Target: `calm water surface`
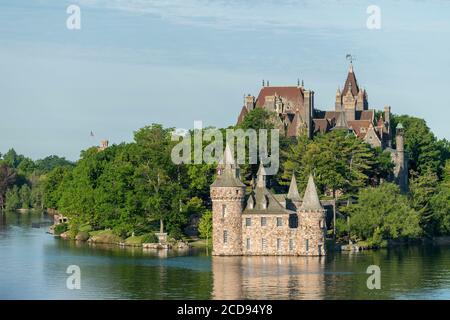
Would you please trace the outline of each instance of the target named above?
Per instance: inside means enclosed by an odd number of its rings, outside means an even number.
[[[354,254],[338,253],[322,258],[288,257],[211,257],[203,250],[192,250],[184,253],[144,251],[140,249],[95,246],[57,239],[45,232],[52,221],[44,214],[22,214],[8,213],[0,217],[0,299],[232,299],[236,298],[245,299],[450,299],[450,247],[421,246]],[[381,290],[368,290],[365,284],[368,276],[365,272],[368,266],[373,264],[381,266]],[[81,269],[81,290],[66,289],[66,270],[69,265],[78,265]]]

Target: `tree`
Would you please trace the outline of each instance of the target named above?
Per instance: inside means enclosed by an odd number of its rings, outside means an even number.
[[[45,174],[49,172],[58,167],[72,167],[75,165],[72,162],[67,160],[63,157],[59,157],[55,155],[51,155],[46,157],[42,159],[40,159],[35,162],[35,169],[39,175]]]
[[[403,239],[414,238],[420,236],[422,231],[420,227],[420,216],[409,206],[407,197],[401,194],[398,186],[391,183],[384,183],[377,187],[369,187],[360,190],[358,194],[358,201],[346,207],[341,207],[340,210],[349,215],[349,227],[350,237],[354,240],[368,240],[374,245],[379,245],[382,240],[395,239]]]
[[[19,196],[20,200],[21,208],[26,209],[30,209],[32,205],[31,200],[31,191],[30,187],[26,184],[24,184],[19,190]]]
[[[198,226],[200,237],[207,240],[207,243],[212,236],[212,211],[210,210],[206,210],[202,215]]]
[[[18,155],[14,149],[10,149],[7,153],[3,155],[3,161],[8,165],[13,168],[17,168],[21,162],[24,158],[24,156],[20,155]]]
[[[435,213],[432,206],[431,200],[436,193],[438,185],[438,178],[436,173],[429,167],[421,176],[413,172],[410,184],[410,189],[411,207],[420,215],[420,224],[426,235],[431,236],[436,228],[436,222],[434,218]]]
[[[6,200],[5,207],[6,211],[14,211],[20,208],[21,207],[21,203],[19,194],[19,190],[17,186],[16,185],[6,191]]]
[[[439,235],[450,235],[450,159],[446,161],[446,164],[443,171],[443,178],[442,180],[436,189],[436,192],[429,201],[430,201],[431,205],[431,210],[433,214],[433,219],[435,223],[434,228],[434,234]]]
[[[274,124],[275,121],[278,116],[275,112],[270,112],[263,108],[255,108],[247,114],[241,124],[237,126],[237,128],[246,129],[253,129],[257,130],[262,129],[271,129],[275,127]]]
[[[294,171],[296,173],[301,186],[305,187],[308,176],[311,172],[315,177],[316,184],[320,190],[330,189],[335,197],[337,190],[352,194],[356,193],[358,189],[367,185],[372,180],[379,180],[383,177],[387,178],[392,169],[391,165],[386,164],[388,155],[374,149],[353,135],[341,130],[337,130],[329,133],[316,136],[313,141],[308,141],[306,137],[299,137],[297,144],[290,147],[284,167],[283,179],[287,181]]]
[[[394,131],[397,124],[401,122],[404,128],[405,144],[405,149],[408,154],[409,169],[414,171],[421,175],[430,169],[439,175],[445,161],[441,156],[443,143],[439,143],[434,135],[427,126],[425,120],[418,118],[405,115],[397,116],[392,116],[392,124]]]
[[[10,168],[6,163],[0,163],[0,208],[3,210],[5,206],[5,198],[7,190],[12,186],[13,186],[16,181],[17,177],[17,175],[14,169]]]

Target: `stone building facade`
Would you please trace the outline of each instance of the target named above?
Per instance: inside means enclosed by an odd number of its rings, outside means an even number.
[[[289,193],[285,195],[274,195],[266,187],[266,173],[264,167],[261,165],[257,175],[257,184],[247,196],[245,192],[245,186],[240,180],[238,166],[233,163],[230,150],[226,148],[225,165],[219,165],[217,178],[211,186],[211,194],[213,214],[213,255],[279,255],[318,256],[325,255],[326,216],[325,211],[319,199],[313,177],[310,176],[303,199],[299,195],[295,178],[292,178]]]
[[[370,108],[366,89],[362,88],[357,81],[352,63],[350,63],[347,76],[342,91],[339,87],[336,93],[333,111],[324,111],[314,108],[314,91],[305,88],[303,83],[297,82],[297,86],[269,86],[269,82],[264,82],[257,98],[251,95],[246,96],[243,106],[237,120],[238,124],[244,121],[247,114],[256,108],[263,108],[278,116],[274,116],[272,120],[281,133],[289,137],[296,137],[302,135],[306,135],[310,138],[319,133],[325,133],[335,130],[345,130],[374,147],[380,147],[389,151],[396,167],[394,180],[399,182],[402,191],[406,191],[408,174],[407,167],[407,155],[404,150],[393,149],[392,139],[403,139],[403,133],[394,137],[391,127],[391,106],[386,106],[376,117],[376,110]]]

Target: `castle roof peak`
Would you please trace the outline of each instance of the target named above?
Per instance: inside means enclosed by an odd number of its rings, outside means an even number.
[[[227,144],[222,158],[219,162],[217,176],[215,180],[211,186],[214,187],[245,187],[245,186],[240,179],[239,174],[239,170],[237,165],[235,165],[234,157],[228,144]]]
[[[305,211],[314,211],[323,210],[323,208],[320,202],[317,191],[314,181],[313,177],[310,173],[307,185],[303,199],[303,202],[300,208],[300,210]]]
[[[345,80],[344,88],[342,91],[342,95],[345,96],[349,90],[354,97],[357,96],[358,92],[359,92],[359,88],[354,71],[353,66],[350,62],[350,65],[346,81]]]
[[[295,176],[295,174],[293,173],[287,197],[288,199],[296,201],[301,201],[301,199],[300,195],[298,191],[297,184]]]
[[[260,188],[265,188],[266,186],[266,177],[267,173],[263,164],[260,161],[260,165],[257,174],[257,181],[256,186]]]

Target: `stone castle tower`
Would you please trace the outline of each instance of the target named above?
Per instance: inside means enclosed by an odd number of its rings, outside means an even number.
[[[235,163],[229,147],[227,145],[222,163],[218,165],[217,174],[217,178],[211,186],[210,190],[212,202],[213,222],[213,255],[242,255],[242,236],[241,232],[242,224],[242,218],[241,214],[244,208],[245,192],[245,186],[241,181],[239,175],[240,175],[238,166]]]
[[[326,216],[325,211],[319,199],[313,177],[309,177],[307,187],[303,198],[299,195],[295,178],[293,176],[288,194],[273,194],[266,186],[266,171],[261,163],[257,176],[257,181],[250,192],[246,195],[246,187],[240,180],[238,167],[235,163],[230,150],[227,145],[224,157],[218,167],[216,179],[211,186],[211,193],[213,217],[213,256],[257,255],[298,256],[320,256],[325,255]]]

